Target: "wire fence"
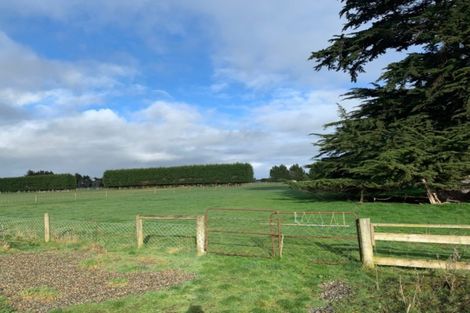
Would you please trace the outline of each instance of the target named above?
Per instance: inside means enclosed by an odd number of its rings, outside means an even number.
[[[107,188],[87,189],[78,189],[55,191],[21,192],[0,192],[0,207],[6,207],[14,205],[29,205],[61,203],[74,203],[88,201],[101,201],[132,198],[133,200],[137,200],[143,198],[145,199],[154,195],[159,196],[163,193],[173,193],[177,191],[210,190],[215,190],[228,189],[232,190],[241,188],[241,185],[236,184],[234,185],[188,185],[148,187],[136,188],[123,188],[111,189]]]
[[[62,220],[57,220],[52,217],[49,223],[49,234],[51,242],[64,243],[97,243],[109,250],[135,247],[135,224],[131,222],[112,223],[88,221]],[[5,243],[14,245],[21,242],[44,242],[46,233],[45,228],[45,223],[43,218],[15,218],[0,216],[0,239]]]
[[[178,219],[145,219],[143,223],[143,242],[144,246],[157,249],[157,250],[172,254],[177,253],[194,253],[196,250],[196,224],[195,219]]]
[[[303,259],[310,262],[329,264],[360,262],[356,222],[357,216],[350,212],[284,212],[255,209],[207,209],[204,221],[204,234],[203,247],[207,253],[267,258],[278,257]],[[0,241],[12,245],[24,242],[46,242],[46,232],[51,242],[70,244],[97,243],[108,250],[131,249],[139,247],[138,231],[136,221],[118,222],[104,222],[58,219],[51,216],[47,223],[43,217],[27,218],[19,218],[0,216]],[[196,217],[169,217],[159,218],[143,216],[141,231],[141,246],[164,253],[194,253],[197,246],[197,236]],[[466,262],[470,262],[470,245],[383,241],[374,241],[373,252],[376,257],[398,257],[412,259],[447,260],[451,258]],[[415,228],[408,226],[401,228],[377,224],[374,229],[381,233],[462,236],[470,236],[470,228],[434,228],[421,225]]]
[[[0,239],[4,242],[34,241],[40,240],[44,238],[44,223],[42,219],[38,218],[20,218],[4,217],[0,217]]]
[[[225,255],[231,255],[261,257],[293,257],[320,263],[340,263],[354,261],[359,261],[358,247],[355,222],[356,216],[350,212],[285,212],[257,209],[207,209],[206,214],[207,241],[206,246],[207,252]]]
[[[50,232],[51,240],[55,242],[78,243],[97,243],[108,249],[122,249],[135,247],[135,224],[132,222],[110,223],[104,222],[82,221],[56,220],[52,218],[50,222]]]
[[[272,257],[276,254],[275,250],[277,245],[277,230],[274,224],[270,223],[271,210],[247,209],[207,209],[206,214],[206,252],[211,253],[225,255],[232,255],[258,257]]]
[[[357,215],[352,212],[323,212],[276,212],[272,214],[271,221],[277,224],[280,238],[279,254],[284,257],[300,257],[316,263],[334,264],[337,263],[345,263],[353,261],[359,261],[358,246],[356,227],[356,223]]]

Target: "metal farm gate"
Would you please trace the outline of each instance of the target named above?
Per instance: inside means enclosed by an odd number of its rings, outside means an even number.
[[[205,250],[210,253],[229,255],[264,257],[269,258],[277,256],[282,257],[294,256],[304,258],[319,263],[341,263],[359,260],[356,224],[357,215],[352,212],[310,212],[306,211],[298,212],[275,211],[268,209],[238,209],[212,208],[206,210],[205,218],[206,232]]]
[[[206,234],[205,250],[210,253],[229,255],[265,257],[267,258],[272,257],[276,254],[274,241],[278,236],[277,231],[274,224],[269,220],[273,211],[268,209],[238,209],[216,208],[211,208],[206,210],[205,218]]]
[[[352,212],[324,211],[319,211],[289,212],[280,211],[273,212],[270,218],[271,222],[277,224],[279,237],[277,250],[280,257],[302,257],[316,263],[325,264],[347,263],[353,261],[359,261],[359,252],[356,222],[358,216]]]

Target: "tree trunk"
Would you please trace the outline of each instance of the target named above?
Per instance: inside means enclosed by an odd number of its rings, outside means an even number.
[[[441,204],[441,202],[437,196],[437,194],[432,192],[427,183],[426,179],[423,178],[422,181],[425,187],[428,199],[431,204]]]
[[[364,189],[361,189],[360,196],[360,203],[362,204],[364,201]]]

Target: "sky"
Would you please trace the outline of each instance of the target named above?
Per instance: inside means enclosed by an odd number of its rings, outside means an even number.
[[[338,103],[351,110],[357,103],[340,98],[348,89],[375,81],[383,67],[396,56],[388,55],[370,64],[357,83],[353,85],[345,72],[313,71],[314,62],[307,60],[311,52],[326,47],[330,38],[341,31],[343,22],[338,15],[342,3],[334,0],[259,0],[255,1],[239,0],[88,0],[0,0],[0,177],[24,175],[28,169],[53,171],[57,173],[78,173],[100,178],[105,169],[170,166],[188,164],[248,162],[252,164],[257,178],[267,177],[272,166],[278,164],[309,164],[318,150],[313,144],[318,138],[308,134],[325,132],[323,124],[336,120]]]

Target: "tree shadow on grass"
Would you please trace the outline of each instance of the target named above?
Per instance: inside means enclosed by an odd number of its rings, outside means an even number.
[[[323,202],[346,201],[356,201],[359,199],[356,195],[348,193],[326,192],[312,192],[295,189],[289,188],[287,187],[279,193],[280,197],[276,198],[276,200],[293,202],[300,203]]]
[[[254,191],[258,190],[263,191],[272,191],[283,190],[287,188],[289,188],[289,186],[284,184],[263,184],[261,183],[258,185],[255,184],[250,186],[245,187],[246,190],[254,190]]]
[[[349,261],[350,262],[354,263],[355,262],[359,262],[359,249],[358,245],[348,244],[349,243],[341,244],[328,244],[319,242],[315,242],[315,245],[320,248],[331,253]]]
[[[289,201],[293,201],[299,203],[322,202],[341,201],[351,200],[355,200],[355,201],[359,199],[358,195],[349,193],[329,192],[314,192],[298,189],[293,188],[286,184],[281,183],[277,183],[265,184],[261,183],[258,185],[254,184],[246,187],[246,190],[259,191],[273,191],[275,195],[274,200]]]
[[[200,305],[190,305],[190,306],[186,312],[187,313],[204,313],[204,311]]]

